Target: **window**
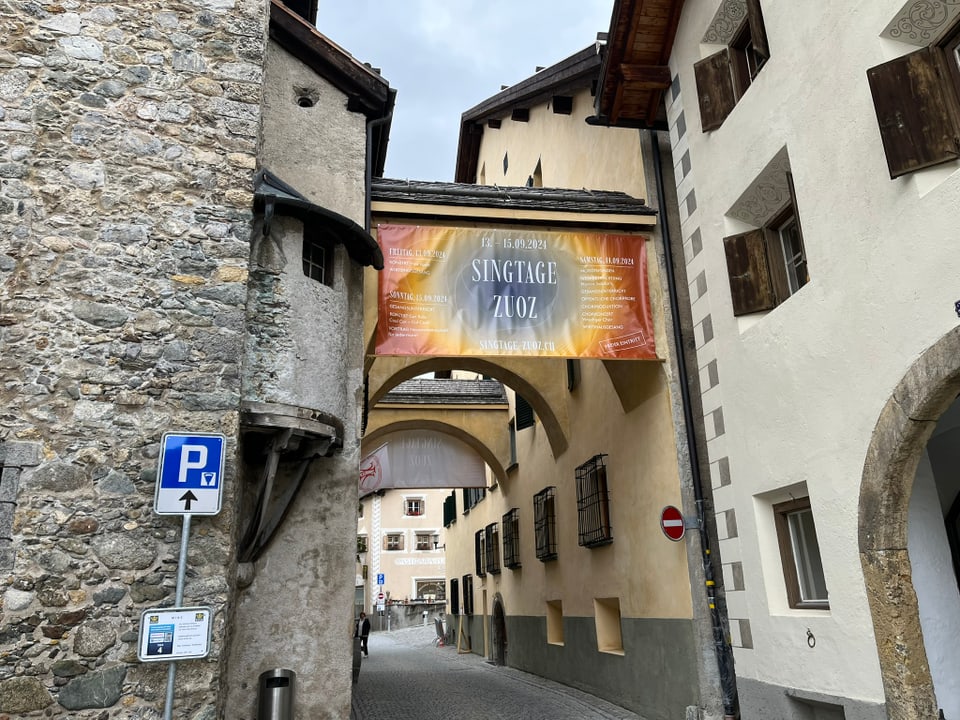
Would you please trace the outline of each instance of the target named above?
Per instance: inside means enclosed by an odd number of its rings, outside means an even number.
[[[486,575],[485,568],[486,553],[485,548],[485,530],[482,529],[475,532],[475,572],[478,577],[483,577]]]
[[[368,548],[367,539],[367,535],[357,535],[357,553],[362,553],[367,552]]]
[[[485,571],[492,574],[498,574],[501,572],[500,559],[499,525],[496,523],[491,523],[485,527]]]
[[[767,220],[761,220],[763,226],[749,232],[723,238],[734,316],[770,310],[782,303],[809,281],[807,261],[799,217],[796,206],[792,175],[787,173],[776,181],[783,186],[783,194],[787,204]]]
[[[391,551],[402,551],[404,548],[404,537],[403,533],[387,533],[384,537],[384,550]]]
[[[557,559],[555,496],[555,487],[551,486],[544,489],[534,496],[534,524],[536,548],[536,555],[539,560],[546,561]]]
[[[814,521],[809,497],[773,505],[773,509],[789,605],[792,608],[829,608],[828,597]]]
[[[424,514],[424,502],[423,498],[406,498],[404,501],[404,515],[409,516],[420,516]]]
[[[516,429],[518,431],[534,426],[535,422],[535,415],[532,407],[525,399],[518,395],[516,395],[515,411]]]
[[[453,614],[460,614],[460,602],[459,579],[455,578],[451,578],[449,582],[450,612]]]
[[[519,550],[519,524],[518,509],[514,508],[502,516],[503,540],[503,564],[509,568],[518,568],[521,566]]]
[[[510,462],[508,466],[508,469],[512,468],[518,465],[517,452],[516,419],[512,418],[508,423],[508,427],[510,450]]]
[[[928,167],[956,160],[960,155],[960,26],[955,25],[940,42],[868,69],[867,74],[891,179]]]
[[[415,581],[415,598],[426,600],[429,602],[440,600],[445,600],[445,584],[443,579],[426,579]]]
[[[702,131],[707,132],[719,128],[770,57],[769,49],[759,0],[746,0],[747,13],[739,25],[734,26],[727,22],[714,23],[736,28],[731,37],[710,38],[710,42],[725,42],[726,48],[696,63],[694,67],[701,117]],[[734,0],[724,0],[717,16],[726,15],[725,21],[733,14]]]
[[[467,574],[462,577],[463,609],[463,613],[466,615],[472,615],[474,611],[473,594],[473,577]]]
[[[566,359],[567,381],[567,387],[568,391],[572,392],[580,385],[581,374],[580,359]]]
[[[485,497],[486,492],[486,488],[463,488],[463,499],[464,509],[463,514],[468,514],[470,509],[476,505],[481,500]]]
[[[421,551],[433,550],[433,533],[422,533],[418,532],[416,535],[416,550]]]
[[[595,547],[609,544],[613,540],[609,514],[609,500],[605,466],[603,462],[604,455],[597,455],[576,469],[577,502],[578,510],[578,545],[586,547]]]
[[[304,275],[325,285],[332,286],[332,266],[333,248],[330,242],[325,239],[317,232],[304,230],[302,262]]]
[[[443,516],[443,524],[445,528],[448,527],[456,522],[456,496],[455,492],[451,492],[451,494],[444,499]]]

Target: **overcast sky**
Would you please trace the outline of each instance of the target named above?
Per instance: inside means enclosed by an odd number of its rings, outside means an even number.
[[[549,66],[594,43],[598,32],[607,32],[614,0],[320,0],[316,28],[360,61],[378,68],[398,94],[391,130],[385,173],[390,178],[453,181],[461,113],[500,91],[502,85],[511,85],[533,74],[536,66]]]

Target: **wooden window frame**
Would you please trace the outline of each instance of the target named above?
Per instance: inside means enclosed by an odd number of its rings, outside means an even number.
[[[486,532],[483,527],[475,532],[475,573],[477,577],[486,577],[486,572],[485,568],[486,554],[485,544],[486,538]]]
[[[463,611],[464,615],[474,615],[474,609],[473,576],[469,574],[464,574],[461,579],[462,583],[461,587],[463,599]]]
[[[368,537],[364,534],[357,534],[357,553],[364,553],[368,551]]]
[[[556,489],[554,486],[549,486],[534,495],[534,523],[536,551],[537,558],[543,562],[554,560],[558,558],[557,547]]]
[[[402,552],[404,549],[404,533],[398,532],[389,532],[384,534],[384,550],[388,552]],[[397,542],[392,542],[390,538],[397,538]],[[391,545],[395,545],[395,547],[391,547]]]
[[[415,535],[415,549],[418,551],[426,551],[433,550],[432,544],[433,534],[432,532],[417,532]],[[426,538],[425,542],[422,538]]]
[[[793,541],[789,525],[789,516],[805,511],[812,512],[809,496],[776,504],[772,509],[774,514],[775,524],[789,608],[795,609],[814,609],[829,610],[829,600],[804,600],[802,596]],[[820,556],[821,565],[822,567],[822,556]]]
[[[333,276],[332,269],[334,254],[334,245],[320,233],[304,228],[302,250],[302,269],[305,276],[329,287],[333,287]]]
[[[417,497],[419,498],[404,498],[404,516],[409,517],[420,517],[425,515],[425,499]]]

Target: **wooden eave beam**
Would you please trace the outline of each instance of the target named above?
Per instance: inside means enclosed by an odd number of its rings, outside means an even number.
[[[625,63],[620,66],[621,76],[630,89],[652,90],[656,89],[663,90],[670,87],[672,79],[669,67],[662,65],[646,65]]]

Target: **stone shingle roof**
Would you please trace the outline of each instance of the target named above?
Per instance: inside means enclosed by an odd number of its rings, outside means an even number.
[[[467,404],[494,405],[507,404],[507,397],[502,383],[496,380],[430,379],[419,378],[402,382],[386,394],[380,403],[385,404],[439,404],[460,405]]]
[[[656,211],[646,205],[644,201],[621,192],[533,187],[504,187],[457,183],[434,182],[377,178],[372,181],[371,198],[374,202],[402,202],[458,206],[533,210],[632,215],[656,215]]]

